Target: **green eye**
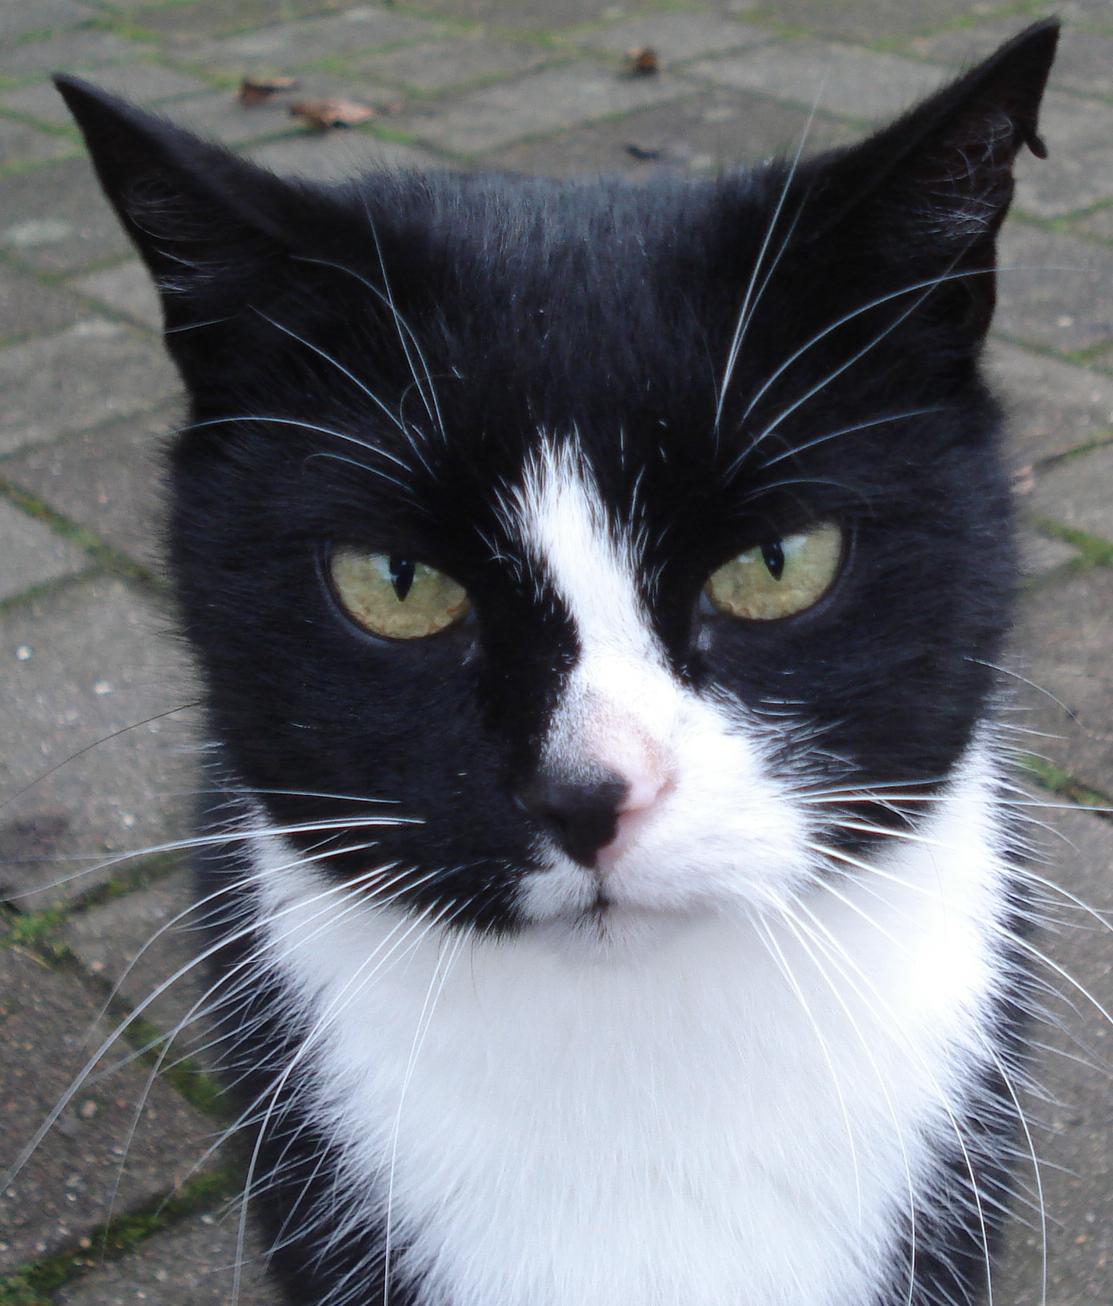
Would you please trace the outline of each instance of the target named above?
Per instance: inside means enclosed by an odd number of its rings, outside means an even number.
[[[829,589],[837,574],[843,553],[843,531],[831,522],[819,522],[802,531],[747,550],[711,574],[706,584],[706,592],[717,609],[730,616],[746,620],[767,621],[794,615],[814,605]]]
[[[429,566],[395,555],[367,552],[353,547],[341,547],[334,550],[329,561],[329,570],[335,593],[348,615],[361,626],[374,634],[397,640],[421,639],[443,631],[463,617],[470,606],[466,591],[445,574]]]

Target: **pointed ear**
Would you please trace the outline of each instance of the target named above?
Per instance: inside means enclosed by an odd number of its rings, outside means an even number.
[[[287,254],[306,215],[307,193],[259,168],[77,78],[60,75],[53,80],[82,131],[103,189],[159,287],[167,329],[188,324],[205,316],[218,317],[241,306],[253,286]]]
[[[897,261],[905,271],[926,276],[993,266],[996,235],[1009,208],[1014,189],[1013,163],[1025,145],[1040,159],[1047,155],[1038,131],[1039,107],[1056,50],[1060,24],[1054,19],[1035,23],[981,63],[863,143],[830,157],[812,202],[821,216],[809,234],[814,241],[837,231],[876,255]],[[986,327],[993,307],[993,277],[970,277],[967,291],[982,304],[975,314]]]

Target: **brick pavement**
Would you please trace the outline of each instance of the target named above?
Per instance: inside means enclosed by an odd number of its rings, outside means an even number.
[[[968,0],[748,0],[606,4],[593,0],[435,0],[357,5],[331,0],[0,0],[0,643],[4,741],[0,795],[47,776],[0,814],[0,1012],[6,1038],[0,1106],[8,1150],[36,1126],[77,1064],[97,1006],[145,936],[187,902],[183,868],[171,855],[113,862],[116,856],[182,833],[182,794],[191,784],[189,712],[150,721],[50,772],[77,748],[190,700],[189,674],[172,640],[157,559],[155,461],[179,401],[174,376],[160,354],[154,296],[96,188],[76,136],[45,76],[53,68],[82,72],[287,171],[333,177],[369,161],[435,166],[489,165],[555,173],[605,169],[642,177],[661,165],[697,173],[793,144],[823,69],[830,70],[814,141],[841,142],[1042,12],[1028,0],[968,4]],[[1016,736],[1048,801],[1064,804],[1049,822],[1069,842],[1056,875],[1070,892],[1107,909],[1113,901],[1110,822],[1077,806],[1113,796],[1113,194],[1113,12],[1109,0],[1065,0],[1068,27],[1047,108],[1048,164],[1022,163],[1017,208],[1003,240],[1003,262],[1030,269],[1003,276],[991,365],[1009,400],[1029,572],[1016,665],[1049,694],[1030,693],[1014,720],[1050,737]],[[100,1229],[146,1063],[138,1061],[82,1092],[0,1213],[0,1304],[225,1301],[236,1237],[223,1205],[236,1180],[234,1158],[191,1173],[199,1131],[219,1128],[221,1105],[204,1073],[204,1048],[188,1047],[189,1057],[158,1082],[116,1196],[117,1224],[105,1239]],[[1052,1306],[1096,1306],[1113,1300],[1113,1107],[1099,1063],[1113,1036],[1098,1012],[1074,990],[1039,1068],[1054,1100],[1036,1110],[1049,1214]],[[367,128],[322,138],[303,134],[279,108],[239,109],[230,91],[243,72],[296,72],[310,89],[359,96],[380,109]],[[1053,959],[1113,1008],[1113,964],[1103,930],[1078,928],[1043,940]],[[1038,1306],[1038,1237],[1017,1221],[997,1301]],[[174,934],[125,981],[111,1008],[117,1017],[188,954],[188,937]],[[133,1047],[187,1013],[198,989],[164,997],[137,1028]],[[622,76],[622,51],[645,43],[659,47],[664,71],[639,81]],[[273,1300],[253,1269],[245,1279],[244,1303]]]

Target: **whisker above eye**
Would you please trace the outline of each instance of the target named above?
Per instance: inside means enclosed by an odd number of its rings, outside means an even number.
[[[388,451],[361,438],[312,422],[275,415],[239,414],[206,419],[189,423],[179,428],[182,433],[218,426],[248,423],[287,426],[325,435],[351,444],[368,452],[385,459],[405,471],[411,470],[404,461]]]
[[[745,422],[768,391],[792,365],[835,331],[873,310],[911,294],[922,292],[909,308],[905,309],[875,337],[807,391],[804,396],[782,411],[774,421],[755,441],[753,448],[789,415],[868,353],[908,318],[930,295],[936,287],[956,281],[984,276],[995,276],[1014,272],[1057,271],[1082,273],[1086,269],[1075,267],[1006,265],[947,272],[938,276],[909,283],[896,290],[872,299],[831,322],[796,349],[768,376],[751,397],[739,423]]]
[[[762,472],[781,462],[798,456],[818,446],[850,434],[888,424],[910,420],[922,416],[939,414],[948,411],[947,407],[936,405],[907,411],[853,424],[810,440],[800,445],[788,449],[777,455],[762,462],[756,472]],[[726,474],[727,479],[733,478],[755,446],[751,446],[728,467]]]
[[[794,157],[788,171],[777,202],[767,225],[742,301],[719,387],[713,428],[718,433],[727,392],[751,320],[770,280],[791,240],[808,196],[804,196],[776,255],[765,279],[758,291],[751,311],[750,301],[763,266],[770,242],[777,228],[783,208],[795,178],[826,84],[826,73],[819,84],[810,112],[800,136]]]

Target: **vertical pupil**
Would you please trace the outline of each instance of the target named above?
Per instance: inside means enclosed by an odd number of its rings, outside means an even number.
[[[400,601],[404,601],[412,586],[415,574],[415,565],[412,561],[392,555],[389,559],[388,564],[391,581],[397,597]]]
[[[762,545],[762,557],[769,572],[774,580],[780,580],[783,573],[785,561],[783,549],[780,541],[771,541]]]

